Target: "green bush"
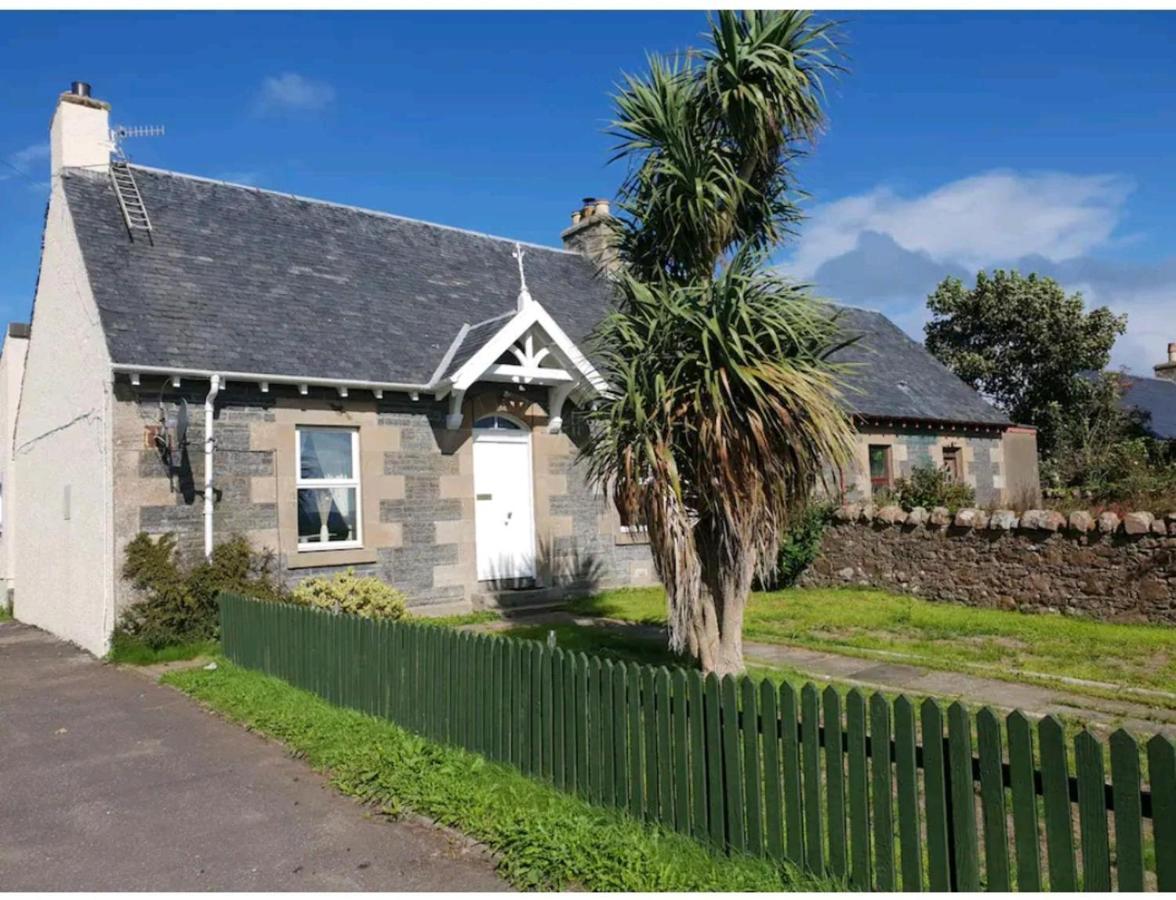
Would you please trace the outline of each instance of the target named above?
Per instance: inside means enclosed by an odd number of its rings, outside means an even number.
[[[916,507],[922,507],[929,510],[940,506],[948,508],[953,514],[960,509],[975,505],[975,491],[970,485],[953,480],[947,470],[933,465],[912,467],[909,477],[898,478],[891,493],[894,503],[909,511]]]
[[[406,613],[406,598],[403,593],[375,577],[358,577],[351,568],[331,579],[320,577],[308,578],[297,585],[290,597],[293,602],[331,611],[335,613],[346,613],[375,619],[401,619]]]
[[[122,575],[143,598],[123,611],[115,630],[113,643],[122,648],[137,644],[153,650],[171,646],[212,640],[217,637],[217,596],[222,589],[266,600],[285,599],[286,592],[274,576],[274,556],[272,551],[257,552],[243,536],[234,536],[214,548],[210,559],[184,560],[173,534],[164,534],[156,540],[141,532],[127,545]]]
[[[770,590],[793,586],[801,575],[816,558],[820,550],[822,537],[831,517],[832,509],[830,505],[822,503],[809,505],[789,529],[780,546],[774,569],[759,587]]]

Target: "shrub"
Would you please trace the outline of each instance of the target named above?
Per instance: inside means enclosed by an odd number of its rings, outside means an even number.
[[[952,513],[975,504],[975,491],[970,485],[952,479],[946,469],[930,465],[913,467],[909,476],[897,479],[892,492],[893,502],[909,511],[916,507],[931,509],[941,506],[948,508]]]
[[[400,619],[406,614],[406,598],[403,593],[375,577],[358,577],[351,568],[331,579],[316,577],[308,578],[297,585],[290,598],[293,602],[331,611],[335,613],[345,613],[376,619]]]
[[[270,551],[256,552],[243,536],[234,536],[214,548],[211,558],[190,563],[183,558],[174,535],[165,533],[156,540],[141,532],[126,546],[123,576],[143,598],[123,611],[114,633],[114,643],[122,648],[136,644],[156,650],[164,647],[216,639],[218,626],[216,598],[220,591],[227,590],[267,600],[283,599],[285,592],[274,576],[274,554]]]
[[[761,586],[768,589],[774,589],[792,586],[818,555],[823,534],[831,516],[832,507],[824,503],[810,505],[797,519],[784,538],[780,546],[774,570]]]

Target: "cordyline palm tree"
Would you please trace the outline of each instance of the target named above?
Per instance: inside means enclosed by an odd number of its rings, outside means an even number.
[[[588,414],[591,434],[583,450],[593,480],[608,487],[620,512],[646,524],[656,570],[667,590],[671,648],[692,653],[704,670],[723,674],[742,670],[742,617],[754,577],[773,567],[780,539],[827,469],[847,459],[852,428],[840,402],[837,368],[828,358],[841,344],[834,315],[766,267],[766,256],[789,232],[800,216],[792,198],[792,163],[823,124],[821,80],[836,68],[830,30],[802,12],[722,12],[712,19],[709,46],[675,61],[651,58],[648,76],[626,78],[616,98],[618,158],[629,162],[629,174],[621,189],[616,231],[618,306],[599,328],[594,341],[612,391]]]

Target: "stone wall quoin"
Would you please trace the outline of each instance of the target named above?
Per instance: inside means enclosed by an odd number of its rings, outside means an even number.
[[[980,607],[1083,616],[1106,621],[1176,624],[1176,511],[1165,514],[1134,512],[1122,516],[1075,511],[1067,515],[1051,510],[1029,510],[1019,516],[1010,510],[959,509],[953,516],[945,507],[931,510],[849,504],[838,508],[823,538],[820,556],[799,581],[803,586],[866,586]]]

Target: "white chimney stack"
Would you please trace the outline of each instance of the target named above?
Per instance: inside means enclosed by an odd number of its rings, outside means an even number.
[[[60,96],[51,125],[51,175],[56,178],[65,167],[105,169],[109,164],[113,147],[110,133],[109,104],[90,97],[90,86],[83,82],[73,82],[70,90]]]

